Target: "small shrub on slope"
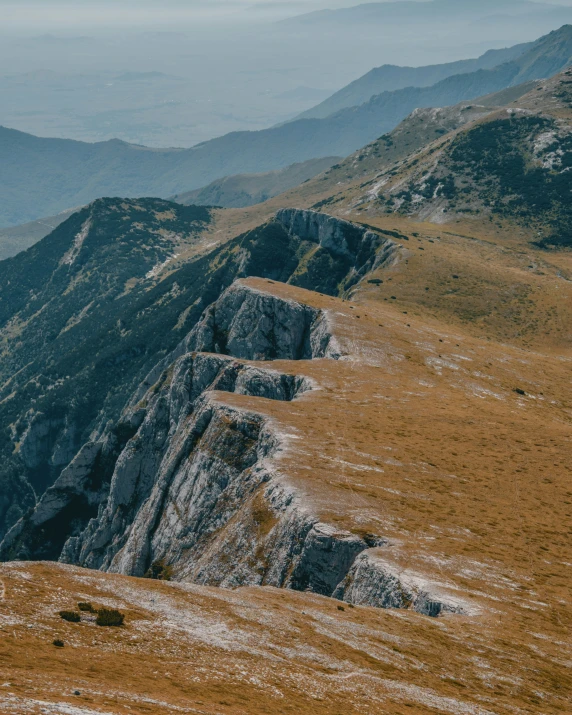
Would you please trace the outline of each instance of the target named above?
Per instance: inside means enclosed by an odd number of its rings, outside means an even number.
[[[122,626],[124,622],[124,615],[115,609],[107,609],[103,608],[98,611],[96,622],[97,626],[117,627]]]
[[[93,606],[90,602],[79,602],[78,605],[79,610],[83,612],[95,613],[96,611]]]
[[[75,611],[69,611],[63,610],[58,613],[62,619],[66,621],[75,623],[80,622],[81,618],[79,613]]]
[[[156,580],[170,581],[172,579],[173,571],[171,565],[165,564],[164,560],[160,559],[153,562],[150,567],[145,574],[145,578],[148,578]]]

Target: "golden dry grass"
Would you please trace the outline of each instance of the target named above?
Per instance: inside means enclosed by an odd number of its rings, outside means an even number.
[[[397,568],[426,582],[430,590],[460,600],[468,615],[431,619],[413,612],[343,607],[331,599],[262,587],[229,591],[141,580],[49,564],[4,564],[0,569],[5,595],[0,604],[0,710],[7,713],[215,713],[244,714],[291,713],[569,713],[572,694],[572,656],[570,595],[572,491],[570,482],[571,358],[560,350],[542,352],[480,339],[458,325],[453,328],[428,315],[416,316],[391,302],[369,300],[369,289],[354,303],[259,279],[248,279],[251,286],[327,310],[345,359],[272,363],[274,367],[313,378],[318,388],[290,404],[218,392],[215,399],[264,413],[282,436],[284,448],[275,462],[283,478],[296,487],[321,519],[357,533],[372,532],[388,540],[379,553]],[[91,623],[67,624],[56,614],[80,601],[120,608],[127,616],[125,629],[100,629]],[[58,636],[67,644],[62,650],[51,645]]]

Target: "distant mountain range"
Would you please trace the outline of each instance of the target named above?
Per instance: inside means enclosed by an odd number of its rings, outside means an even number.
[[[533,46],[533,42],[520,44],[509,48],[488,51],[478,58],[421,67],[402,67],[394,65],[385,65],[373,69],[337,92],[316,106],[301,114],[296,118],[324,118],[342,109],[363,104],[378,94],[410,87],[428,87],[454,75],[466,74],[483,69],[491,69],[503,63],[513,61]]]
[[[320,10],[282,20],[280,24],[290,27],[322,27],[345,25],[380,24],[397,22],[409,24],[444,21],[479,18],[488,14],[531,15],[548,12],[555,10],[572,12],[569,8],[545,3],[531,2],[527,0],[483,0],[476,2],[469,0],[432,0],[431,2],[411,0],[396,2],[373,2],[332,10]]]
[[[185,205],[195,204],[228,208],[240,208],[264,202],[312,178],[329,168],[342,158],[339,157],[327,157],[294,164],[281,170],[256,174],[241,174],[225,177],[215,181],[203,188],[173,196],[172,200]]]
[[[542,38],[513,60],[495,67],[451,76],[429,87],[410,87],[376,95],[360,106],[348,108],[322,119],[300,119],[281,126],[254,132],[235,132],[188,149],[149,149],[116,140],[95,144],[55,139],[42,139],[10,129],[0,128],[0,183],[4,188],[0,200],[0,227],[20,224],[47,215],[54,215],[72,206],[83,205],[97,197],[121,195],[131,197],[146,195],[166,197],[195,189],[227,175],[272,171],[312,158],[346,155],[392,129],[415,108],[452,105],[532,80],[551,76],[568,66],[572,60],[572,26],[567,25]]]

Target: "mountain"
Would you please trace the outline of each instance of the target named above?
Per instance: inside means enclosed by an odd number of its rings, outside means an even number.
[[[127,323],[130,304],[145,297],[156,281],[157,266],[166,266],[182,251],[192,251],[211,221],[209,209],[182,206],[159,200],[109,200],[100,200],[74,214],[51,234],[29,249],[0,263],[0,337],[2,352],[0,372],[6,400],[1,406],[6,410],[1,450],[6,450],[12,429],[19,434],[16,461],[9,457],[2,472],[1,522],[12,519],[47,485],[76,452],[86,425],[95,424],[102,405],[122,403],[120,390],[115,394],[106,387],[127,380],[126,374],[144,364],[150,347],[139,341]],[[142,305],[136,321],[147,319]],[[173,330],[173,323],[164,329]]]
[[[215,205],[223,207],[239,207],[253,205],[264,201],[304,182],[325,170],[337,161],[340,157],[327,157],[292,165],[282,170],[260,174],[246,174],[223,178],[202,189],[175,195],[171,200],[184,205]],[[11,257],[35,244],[50,233],[78,209],[69,209],[55,216],[41,218],[29,223],[0,230],[0,260]]]
[[[548,12],[559,6],[522,0],[484,0],[476,4],[470,0],[434,0],[428,1],[405,0],[400,2],[374,2],[332,10],[320,10],[296,16],[280,21],[281,25],[291,28],[317,28],[326,29],[330,27],[360,25],[384,25],[388,23],[411,24],[447,22],[453,18],[468,20],[486,17],[490,15],[507,14],[514,17]]]
[[[53,482],[91,433],[102,429],[110,418],[116,417],[131,391],[159,359],[174,349],[203,311],[238,275],[261,275],[334,294],[340,291],[357,260],[360,269],[370,260],[372,248],[353,258],[351,253],[336,251],[336,247],[321,249],[315,236],[292,236],[284,229],[284,221],[273,220],[212,250],[217,241],[212,229],[213,211],[203,207],[188,207],[156,199],[101,199],[74,214],[55,231],[28,250],[0,263],[0,343],[3,349],[0,364],[2,424],[11,426],[4,431],[0,447],[5,459],[1,476],[4,498],[0,504],[0,534],[19,517],[24,509]]]
[[[358,201],[363,211],[370,213],[395,213],[443,223],[453,221],[461,215],[489,221],[511,220],[533,233],[535,243],[541,247],[572,247],[572,216],[569,198],[572,187],[569,169],[572,164],[572,148],[569,137],[572,121],[572,94],[570,90],[572,71],[568,71],[539,85],[505,109],[493,111],[479,121],[469,123],[463,131],[450,135],[436,146],[424,149],[397,169],[393,167],[371,179],[376,187]]]
[[[302,119],[258,132],[235,132],[186,150],[175,149],[155,150],[115,141],[93,144],[52,139],[42,139],[7,129],[0,129],[0,180],[5,189],[0,198],[0,226],[17,224],[60,212],[72,206],[83,205],[100,196],[123,195],[130,197],[145,195],[169,196],[204,186],[218,178],[239,173],[255,173],[279,169],[312,158],[346,155],[392,129],[414,109],[420,107],[450,105],[535,79],[549,76],[569,65],[572,54],[572,26],[566,26],[535,42],[532,48],[515,60],[493,69],[452,76],[428,88],[410,88],[379,94],[361,106],[343,110],[323,119]]]
[[[113,464],[126,428],[108,434],[106,425],[117,418],[130,393],[156,362],[160,366],[146,389],[153,383],[185,335],[192,334],[205,310],[238,277],[261,276],[332,295],[349,296],[357,285],[363,292],[367,273],[400,260],[411,261],[403,252],[418,233],[410,224],[404,232],[393,220],[432,218],[440,223],[460,216],[469,224],[484,217],[485,231],[497,229],[487,216],[505,218],[509,234],[522,224],[529,246],[564,246],[567,207],[560,198],[567,175],[566,114],[568,73],[545,82],[504,109],[494,107],[504,97],[510,101],[519,87],[485,99],[481,105],[462,105],[441,110],[418,110],[396,130],[314,179],[262,205],[244,210],[242,221],[236,213],[229,224],[226,212],[150,199],[105,199],[77,212],[33,248],[0,264],[0,285],[5,286],[0,315],[4,348],[0,371],[3,382],[0,405],[3,423],[11,426],[4,436],[6,493],[15,497],[4,509],[4,532],[16,519],[22,506],[48,489],[89,435],[111,443]],[[501,331],[504,340],[536,340],[511,313],[499,316],[480,307],[476,330]],[[51,556],[63,547],[65,517],[58,516],[56,536],[29,534],[13,543],[9,552],[37,556],[35,542]],[[453,304],[441,298],[423,294],[422,306],[430,305],[446,322],[474,313],[474,295]],[[533,156],[536,145],[538,166],[523,174],[519,154]],[[548,276],[564,271],[537,257],[530,260]],[[209,352],[216,352],[229,327],[216,328]],[[315,204],[313,211],[278,209],[295,201]],[[560,345],[561,335],[549,331],[538,337],[545,345],[549,339]],[[498,204],[490,198],[500,187],[511,201]],[[544,184],[536,203],[528,188]],[[419,277],[408,269],[406,280],[417,286]],[[92,514],[93,497],[78,512]],[[364,226],[345,222],[346,215],[356,216]],[[388,285],[376,290],[381,296],[394,289]],[[558,131],[549,113],[560,118]],[[334,187],[334,195],[315,201]],[[475,203],[478,191],[483,192],[480,206]],[[512,181],[510,192],[500,181]]]
[[[450,108],[418,109],[398,127],[320,175],[260,205],[230,210],[181,205],[159,199],[103,198],[83,208],[29,250],[0,263],[0,374],[2,561],[0,572],[3,677],[0,710],[10,713],[120,711],[266,713],[535,713],[567,712],[569,702],[570,558],[570,403],[572,272],[566,230],[572,70],[555,77]],[[109,608],[121,611],[122,627],[99,626]]]
[[[454,75],[473,72],[483,69],[491,69],[503,63],[512,61],[531,48],[534,43],[523,43],[510,48],[488,51],[478,58],[422,67],[403,67],[392,65],[385,65],[373,69],[337,92],[316,106],[300,114],[298,118],[324,118],[342,109],[363,104],[375,95],[408,87],[427,87]]]
[[[239,208],[261,203],[290,189],[310,179],[326,170],[339,161],[341,157],[326,157],[322,159],[312,159],[305,162],[292,165],[280,170],[258,174],[241,174],[224,178],[213,182],[206,187],[174,196],[172,200],[182,204],[214,205],[229,208]]]
[[[388,131],[417,107],[445,106],[491,93],[532,80],[548,77],[562,70],[572,62],[572,26],[565,26],[535,43],[515,59],[488,70],[481,69],[451,76],[429,87],[411,87],[379,94],[359,106],[343,109],[321,120],[322,131],[329,133],[339,141],[346,142],[353,136],[359,136],[365,142],[374,138],[374,128]]]

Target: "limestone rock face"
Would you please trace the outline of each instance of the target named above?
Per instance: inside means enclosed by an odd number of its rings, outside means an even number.
[[[334,253],[351,258],[355,256],[357,247],[362,241],[377,238],[375,234],[350,222],[325,214],[315,211],[299,209],[282,209],[276,213],[276,219],[284,225],[290,234],[302,237],[317,243],[324,248],[328,249]]]
[[[196,351],[227,354],[244,360],[307,359],[327,356],[327,345],[322,345],[320,340],[312,339],[320,313],[309,306],[278,298],[272,295],[256,291],[239,283],[227,290],[215,304],[208,308],[203,317],[189,336],[186,345],[188,351]]]
[[[151,372],[126,407],[118,424],[108,425],[100,439],[86,444],[37,505],[33,513],[16,524],[3,541],[0,554],[4,558],[59,557],[62,562],[137,576],[168,567],[175,579],[225,587],[262,584],[308,591],[349,601],[383,607],[414,608],[429,615],[439,615],[447,607],[423,590],[412,588],[373,556],[371,547],[383,542],[347,532],[322,522],[305,504],[304,495],[291,487],[275,465],[283,444],[271,421],[258,413],[224,403],[224,392],[282,401],[293,401],[312,388],[310,380],[246,361],[284,359],[338,358],[339,351],[326,314],[304,304],[263,292],[239,281],[221,295],[177,349]]]
[[[396,262],[402,247],[382,232],[375,232],[361,225],[319,212],[305,209],[283,209],[277,212],[275,220],[281,224],[290,235],[314,242],[346,262],[348,271],[347,275],[344,279],[344,290],[349,290],[367,273],[380,267],[386,267]]]
[[[23,431],[19,441],[18,453],[25,466],[33,472],[45,464],[56,469],[68,464],[77,451],[77,436],[75,426],[67,417],[50,417],[42,412],[31,412],[24,418],[22,427]]]
[[[426,615],[436,617],[444,613],[464,613],[461,605],[452,601],[448,602],[435,595],[435,586],[422,581],[407,573],[401,573],[384,558],[381,550],[372,549],[359,555],[353,563],[346,576],[338,585],[333,594],[334,597],[357,605],[365,605],[384,608],[410,608]]]

